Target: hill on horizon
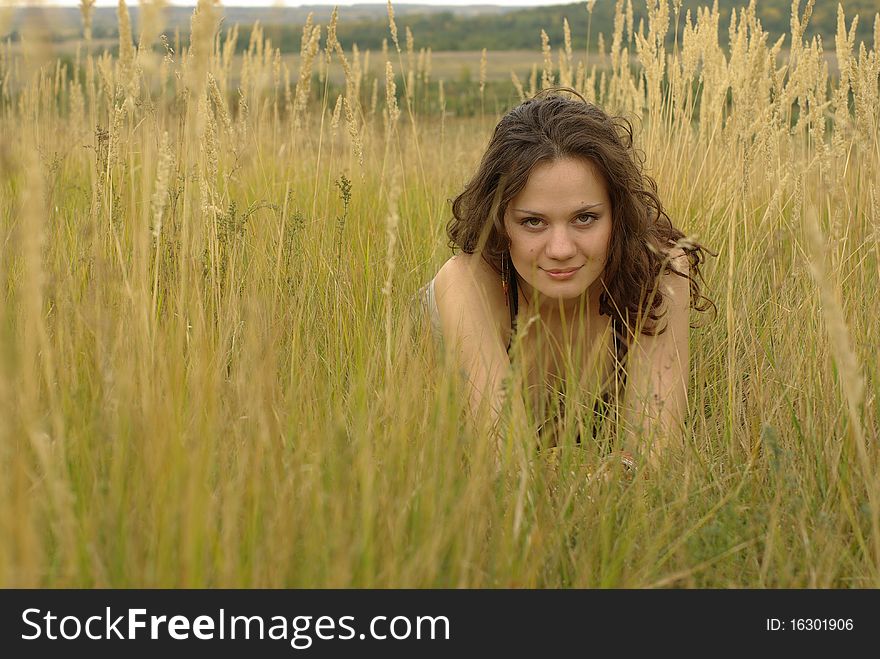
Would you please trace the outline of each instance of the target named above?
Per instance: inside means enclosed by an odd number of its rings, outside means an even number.
[[[409,4],[395,5],[395,19],[402,34],[406,26],[411,28],[418,47],[430,47],[435,51],[478,50],[484,48],[494,51],[540,48],[540,31],[545,29],[553,46],[561,45],[563,37],[563,18],[567,18],[571,27],[573,48],[586,48],[588,24],[590,28],[592,49],[596,47],[598,34],[603,33],[607,43],[612,32],[616,0],[598,0],[590,17],[584,2],[529,8],[486,5],[453,6]],[[249,7],[221,6],[224,27],[240,26],[239,47],[246,47],[252,25],[259,20],[275,46],[286,52],[299,52],[303,24],[311,12],[315,23],[327,25],[332,9],[331,5],[311,5],[300,7]],[[346,49],[356,42],[361,49],[377,49],[389,35],[386,3],[339,7],[338,38]],[[28,16],[52,25],[52,38],[56,41],[79,39],[82,32],[82,18],[77,7],[19,7],[12,10],[11,17],[0,37],[15,39]],[[875,21],[880,24],[877,0],[842,0],[848,27],[857,13],[859,18],[855,40],[877,48],[873,38]],[[772,40],[790,32],[791,0],[760,0],[757,5],[758,16]],[[805,37],[820,36],[826,51],[833,50],[837,26],[837,2],[815,3]],[[93,10],[92,32],[95,39],[117,38],[117,8],[99,7]],[[164,9],[164,32],[178,31],[185,42],[193,7],[171,6]],[[725,42],[732,9],[745,7],[748,3],[741,0],[719,0],[721,41]],[[712,6],[710,0],[683,0],[678,26],[680,34],[688,9],[694,21],[697,7]],[[640,23],[646,19],[645,3],[635,0],[633,4],[633,28],[637,31]],[[134,34],[138,32],[139,8],[134,6],[129,8]],[[670,24],[667,38],[671,47],[675,36],[674,15],[670,4]]]

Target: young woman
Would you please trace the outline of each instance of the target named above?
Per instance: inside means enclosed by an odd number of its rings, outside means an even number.
[[[655,464],[664,444],[679,437],[687,412],[689,307],[705,312],[711,302],[701,295],[697,280],[703,247],[688,240],[672,224],[657,195],[655,182],[643,173],[633,150],[631,124],[610,116],[572,90],[557,88],[543,92],[510,110],[498,124],[475,175],[452,204],[453,218],[446,227],[454,253],[422,292],[435,329],[470,383],[470,409],[476,419],[478,410],[488,406],[490,429],[495,430],[505,401],[522,410],[527,400],[546,419],[555,396],[562,408],[574,389],[597,396],[596,414],[601,414],[612,400],[630,436],[643,441],[620,456],[629,468],[644,458]],[[505,386],[513,359],[521,359],[526,390],[525,397]],[[542,443],[556,443],[558,414],[543,424]]]

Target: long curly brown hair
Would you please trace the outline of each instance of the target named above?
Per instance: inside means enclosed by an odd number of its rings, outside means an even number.
[[[605,289],[600,297],[600,313],[609,316],[629,336],[641,318],[641,333],[651,335],[663,333],[667,328],[657,329],[664,294],[657,285],[662,270],[688,278],[692,309],[705,311],[716,306],[700,292],[701,266],[706,254],[717,255],[696,242],[686,239],[684,233],[673,226],[659,199],[655,181],[643,172],[643,157],[634,149],[632,124],[624,118],[611,116],[570,88],[557,87],[544,90],[510,110],[498,123],[476,173],[452,204],[453,219],[446,225],[450,247],[471,254],[478,252],[499,275],[510,244],[503,220],[508,203],[524,187],[533,168],[539,163],[570,157],[590,160],[604,176],[612,206],[612,229],[604,276]],[[684,250],[690,263],[689,274],[679,273],[672,268],[666,251],[673,242]]]

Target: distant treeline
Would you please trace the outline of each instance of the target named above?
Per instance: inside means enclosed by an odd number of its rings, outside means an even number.
[[[429,7],[422,13],[415,7],[400,12],[396,20],[402,49],[407,25],[413,31],[416,48],[430,47],[435,51],[479,50],[483,48],[496,51],[540,48],[540,30],[546,30],[553,48],[563,46],[563,18],[567,18],[571,29],[573,49],[582,50],[587,46],[588,24],[590,35],[590,50],[596,50],[599,32],[604,34],[606,46],[610,43],[617,0],[598,0],[590,17],[586,2],[546,7],[496,10],[483,13],[466,13],[455,7],[440,11]],[[356,42],[360,49],[380,49],[384,38],[391,42],[387,17],[349,19],[344,18],[345,11],[339,10],[342,17],[337,28],[338,38],[346,49]],[[264,34],[285,53],[299,52],[303,22],[298,20],[279,20],[280,15],[266,7],[261,22]],[[807,39],[819,34],[826,50],[833,50],[837,26],[837,2],[833,0],[818,0],[814,5],[806,34]],[[757,0],[757,13],[763,27],[774,41],[781,35],[790,33],[792,0]],[[841,0],[849,26],[855,15],[860,16],[855,39],[873,48],[874,17],[880,9],[877,0]],[[262,15],[259,9],[241,10],[226,8],[227,15],[223,25],[224,30],[237,22],[239,26],[238,50],[247,49],[253,24],[242,19]],[[184,8],[174,7],[166,11],[166,34],[171,35],[178,29],[181,42],[185,44],[189,35]],[[721,17],[719,27],[721,43],[725,43],[732,9],[747,7],[747,0],[717,0]],[[53,35],[55,40],[78,38],[81,28],[71,10],[63,10],[65,18]],[[113,16],[104,15],[93,27],[94,39],[118,38],[118,34]],[[712,0],[683,0],[677,24],[680,36],[688,9],[694,22],[698,7],[711,6]],[[633,28],[638,33],[640,23],[647,20],[646,1],[632,0]],[[670,19],[667,40],[671,47],[676,33],[672,0],[668,0]],[[325,7],[321,7],[314,20],[326,25]],[[16,41],[19,32],[15,28],[8,36]],[[801,0],[799,10],[802,15],[808,0]],[[136,26],[137,10],[133,6],[132,15]]]
[[[498,15],[459,16],[451,11],[431,14],[407,16],[397,20],[400,44],[404,48],[404,29],[408,25],[413,33],[416,47],[430,47],[436,51],[475,50],[486,48],[492,51],[540,48],[540,30],[546,31],[554,48],[563,45],[563,18],[567,18],[571,29],[573,49],[584,49],[587,44],[587,28],[590,23],[591,51],[596,49],[598,32],[604,34],[606,44],[610,44],[615,6],[615,0],[598,0],[590,18],[584,3],[524,9]],[[387,20],[369,20],[353,22],[340,21],[337,30],[339,40],[347,48],[356,43],[362,49],[380,49],[383,38],[391,42]],[[837,29],[837,2],[822,0],[815,3],[806,33],[807,39],[819,34],[826,50],[832,50]],[[757,11],[763,29],[770,33],[772,40],[790,32],[791,0],[758,0]],[[844,0],[843,4],[848,26],[855,15],[860,14],[856,42],[865,41],[867,46],[873,47],[873,22],[878,9],[877,0]],[[299,51],[302,25],[270,25],[263,28],[274,44],[285,52]],[[721,41],[725,44],[732,9],[747,6],[742,0],[719,0]],[[692,22],[696,19],[696,8],[712,4],[707,0],[684,0],[679,19],[679,38],[682,30],[687,10],[691,10]],[[647,21],[646,3],[642,0],[633,0],[633,27],[637,32],[640,21]],[[671,1],[668,40],[671,47],[675,37],[674,15]],[[250,30],[242,28],[238,45],[246,49]]]

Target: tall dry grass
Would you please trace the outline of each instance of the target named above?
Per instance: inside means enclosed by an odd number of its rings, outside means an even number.
[[[432,84],[444,106],[443,79],[435,80],[409,29],[402,49],[389,4],[391,47],[371,57],[335,40],[334,25],[304,27],[299,71],[291,71],[259,29],[233,71],[235,27],[220,29],[217,7],[202,0],[193,16],[189,48],[158,31],[162,2],[149,2],[141,35],[133,34],[122,2],[119,58],[93,50],[84,1],[84,37],[73,71],[56,59],[44,28],[30,25],[20,54],[0,48],[0,508],[0,583],[4,586],[284,586],[879,587],[880,583],[877,332],[870,309],[880,290],[880,153],[878,95],[880,16],[873,16],[874,44],[854,44],[853,18],[841,14],[835,48],[841,74],[829,76],[823,43],[802,39],[811,3],[793,2],[791,34],[771,45],[749,5],[725,27],[711,8],[682,17],[679,2],[648,2],[651,20],[639,30],[620,1],[613,35],[591,35],[600,52],[576,53],[545,40],[527,82],[512,76],[511,101],[550,83],[572,83],[588,98],[635,120],[639,147],[676,224],[720,254],[706,266],[707,291],[721,311],[692,332],[689,433],[685,451],[664,454],[662,467],[650,480],[590,479],[604,461],[598,448],[572,446],[571,436],[591,419],[567,416],[562,446],[549,457],[528,449],[534,429],[518,421],[507,432],[512,451],[496,473],[487,444],[463,420],[464,387],[442,362],[409,300],[448,255],[443,231],[453,197],[474,167],[497,117],[486,105],[477,119],[420,114],[417,104]],[[332,92],[326,72],[334,61],[346,70],[345,91]],[[570,31],[588,30],[592,4],[567,18]],[[482,86],[493,54],[484,53],[480,66]],[[663,45],[670,29],[676,36],[672,53]]]

